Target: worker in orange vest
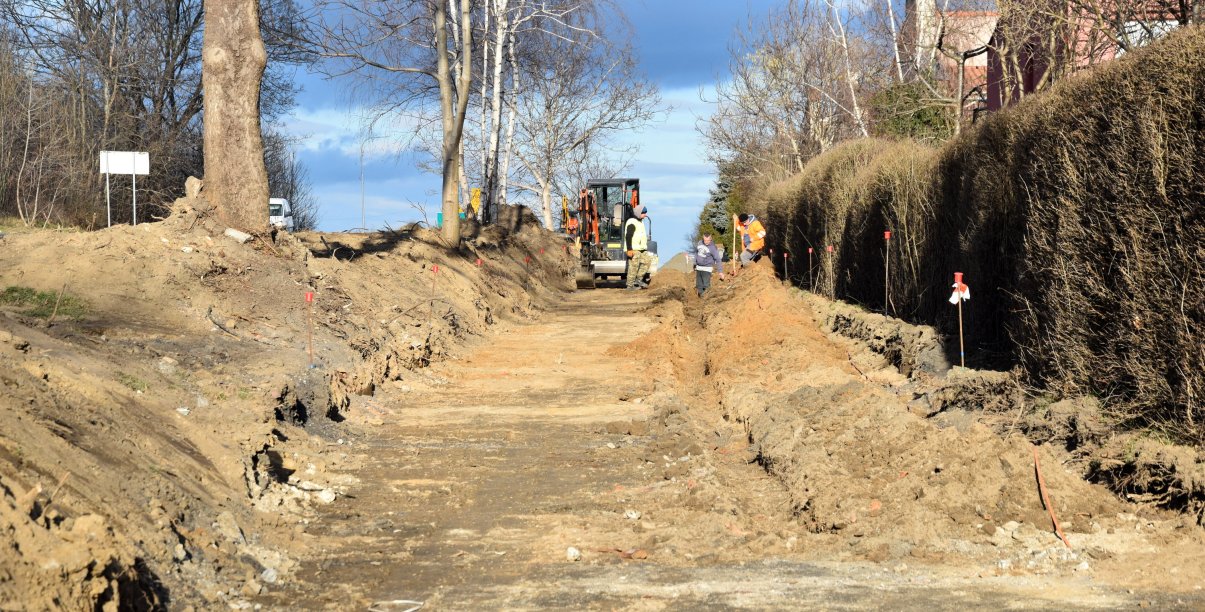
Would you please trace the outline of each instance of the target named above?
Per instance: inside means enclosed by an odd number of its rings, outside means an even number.
[[[734,216],[734,224],[741,236],[741,240],[744,247],[740,255],[740,259],[742,267],[759,260],[765,247],[766,230],[760,221],[753,214],[743,213],[738,216]]]

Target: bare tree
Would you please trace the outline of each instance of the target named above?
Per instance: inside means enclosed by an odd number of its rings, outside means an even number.
[[[825,0],[831,12],[831,18],[828,23],[828,27],[842,53],[844,64],[845,85],[849,91],[849,112],[863,137],[868,137],[869,133],[859,100],[860,95],[859,86],[860,81],[864,78],[862,73],[855,71],[853,53],[850,37],[846,33],[845,19],[834,0]]]
[[[999,104],[1007,105],[1026,96],[1049,88],[1053,83],[1070,74],[1113,59],[1119,55],[1162,36],[1175,27],[1199,21],[1201,1],[1194,0],[1000,0],[999,5],[1000,19],[992,45],[1003,75]]]
[[[23,223],[30,225],[40,222],[48,223],[61,194],[61,184],[53,180],[47,180],[47,176],[55,176],[54,168],[60,160],[59,152],[62,144],[59,140],[64,133],[53,130],[48,130],[42,125],[35,125],[35,119],[38,123],[59,121],[63,118],[56,113],[51,101],[35,101],[33,81],[27,83],[28,94],[24,111],[25,127],[19,162],[15,179],[15,198],[16,210]]]
[[[514,147],[515,157],[522,165],[529,180],[515,186],[537,195],[542,219],[547,227],[553,227],[553,194],[576,194],[580,183],[567,184],[567,180],[579,180],[581,169],[595,163],[605,152],[620,153],[611,144],[615,135],[645,125],[661,112],[661,99],[656,87],[638,72],[629,46],[623,43],[628,38],[615,31],[604,31],[602,23],[585,21],[589,14],[579,13],[574,20],[556,24],[543,23],[544,31],[527,36],[522,42],[525,65],[515,92],[518,137]]]
[[[740,175],[779,178],[802,169],[807,160],[844,139],[866,133],[866,122],[860,100],[874,84],[882,80],[889,68],[872,54],[873,49],[844,22],[851,18],[826,1],[792,0],[762,20],[751,20],[730,48],[730,80],[717,86],[717,109],[709,121],[700,126],[715,162]]]
[[[0,215],[17,214],[14,197],[17,186],[16,178],[21,161],[21,152],[24,147],[22,135],[28,132],[28,128],[21,124],[28,121],[22,110],[27,104],[30,81],[24,72],[20,69],[10,34],[6,28],[0,27],[0,108],[5,112],[0,112]]]
[[[432,108],[438,109],[441,143],[438,157],[442,176],[443,237],[450,246],[459,245],[459,191],[462,135],[472,76],[473,23],[470,0],[368,0],[318,0],[310,11],[306,28],[295,35],[297,40],[324,61],[321,67],[330,77],[352,76],[359,82],[366,97],[374,98],[377,112],[410,114],[425,122]]]
[[[480,183],[483,187],[483,219],[487,219],[497,204],[505,203],[508,195],[510,158],[514,149],[515,123],[515,100],[520,88],[519,72],[528,70],[530,53],[516,54],[515,45],[534,46],[541,37],[560,36],[560,31],[576,31],[586,43],[591,43],[599,34],[589,29],[589,24],[612,20],[623,23],[622,14],[607,11],[613,7],[605,0],[562,0],[533,2],[529,0],[487,0],[483,10],[485,26],[482,33],[481,110],[478,122],[481,136],[477,146],[479,150]]]
[[[152,155],[152,175],[138,181],[140,196],[139,217],[157,213],[155,204],[173,200],[182,191],[184,177],[202,174],[202,90],[201,86],[202,0],[92,0],[80,3],[69,0],[0,0],[0,22],[13,24],[9,46],[35,78],[39,109],[56,109],[61,121],[34,123],[47,133],[33,138],[57,138],[57,163],[41,176],[44,181],[59,181],[60,205],[55,210],[56,218],[92,226],[91,217],[104,206],[99,174],[95,171],[98,150],[145,150]],[[260,112],[270,122],[292,105],[295,88],[280,70],[269,70],[264,80]],[[297,14],[291,0],[264,0],[261,21],[267,31],[290,30]],[[293,59],[276,43],[267,49],[275,67]],[[6,114],[18,108],[0,101]],[[12,204],[0,198],[0,210]]]
[[[471,82],[472,42],[469,0],[459,0],[460,18],[453,32],[457,45],[449,48],[446,8],[453,5],[454,1],[447,4],[437,1],[434,5],[434,25],[436,37],[436,75],[439,91],[443,140],[443,177],[442,206],[444,221],[442,231],[444,240],[454,247],[460,246],[459,213],[460,209],[457,182],[460,177],[462,154],[461,144]],[[457,64],[455,82],[451,64],[454,56]]]

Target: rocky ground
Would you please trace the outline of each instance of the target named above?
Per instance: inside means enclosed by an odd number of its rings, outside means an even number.
[[[928,331],[789,289],[756,266],[699,301],[689,275],[667,269],[650,291],[570,291],[572,258],[563,241],[515,210],[503,227],[469,231],[464,249],[450,252],[422,227],[375,235],[282,235],[238,243],[224,236],[199,198],[188,198],[162,223],[83,234],[47,232],[8,234],[0,244],[0,288],[25,287],[56,298],[54,317],[12,298],[0,310],[0,525],[11,543],[0,550],[0,608],[263,609],[563,608],[568,607],[659,609],[709,605],[758,609],[900,607],[1198,608],[1205,605],[1205,539],[1192,503],[1120,496],[1093,476],[1118,444],[1086,400],[1035,409],[1006,374],[950,370],[938,338]],[[1056,535],[1038,490],[1035,461],[1067,542]],[[1180,480],[1191,480],[1194,451],[1182,448]]]

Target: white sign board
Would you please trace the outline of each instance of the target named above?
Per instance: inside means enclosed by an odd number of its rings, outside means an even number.
[[[149,153],[145,152],[117,151],[100,151],[100,172],[106,176],[106,203],[108,223],[111,227],[111,207],[109,191],[109,174],[131,175],[132,183],[132,208],[133,224],[137,226],[137,192],[136,175],[149,175]]]
[[[100,173],[104,174],[149,175],[149,153],[145,152],[119,151],[100,151]]]

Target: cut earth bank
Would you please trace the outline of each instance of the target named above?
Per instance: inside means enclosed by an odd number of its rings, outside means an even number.
[[[766,608],[787,605],[1007,605],[1014,601],[1070,607],[1201,606],[1205,547],[1196,517],[1128,502],[1085,480],[1067,439],[1097,439],[1086,407],[1015,411],[1007,376],[968,372],[945,373],[927,333],[785,289],[762,267],[717,288],[705,303],[689,297],[692,278],[666,271],[653,292],[567,292],[572,258],[522,210],[507,223],[515,231],[485,230],[452,256],[424,229],[364,236],[306,235],[236,244],[221,236],[200,199],[189,199],[164,223],[85,234],[44,232],[7,236],[0,252],[0,283],[82,298],[88,305],[76,316],[49,322],[9,305],[0,319],[0,524],[12,543],[0,551],[0,601],[19,607],[305,607],[403,609],[405,599],[452,606],[505,602],[515,606],[622,605],[655,609],[690,602]],[[1021,432],[1044,435],[1039,452],[1045,484],[1073,549],[1059,541],[1039,500],[1032,449]],[[306,291],[316,292],[314,344],[318,368],[308,368]],[[865,338],[856,342],[823,333],[818,323]]]
[[[418,227],[373,234],[281,234],[241,243],[226,236],[193,179],[166,221],[85,233],[54,231],[7,232],[0,240],[0,534],[0,609],[132,609],[224,606],[291,580],[303,549],[304,517],[337,500],[357,478],[339,437],[353,398],[372,395],[422,377],[422,369],[499,322],[528,320],[567,289],[570,263],[563,240],[542,230],[526,209],[509,209],[500,224],[483,230],[466,227],[464,247],[453,253],[440,244],[437,232]]]

